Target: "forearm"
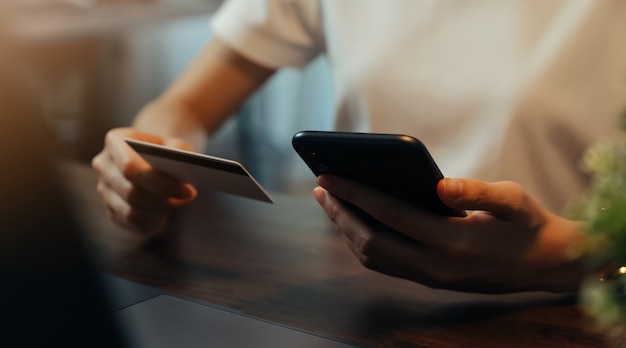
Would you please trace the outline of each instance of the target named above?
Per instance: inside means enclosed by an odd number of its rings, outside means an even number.
[[[231,115],[239,108],[242,103],[274,73],[274,69],[265,68],[243,57],[216,38],[206,47],[175,83],[157,99],[146,106],[139,114],[132,125],[139,130],[160,135],[181,138],[191,143],[197,151],[202,149],[206,140],[207,135],[214,131]]]

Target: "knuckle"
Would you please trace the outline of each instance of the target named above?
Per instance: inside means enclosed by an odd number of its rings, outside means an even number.
[[[120,220],[126,223],[130,223],[129,222],[134,220],[138,214],[137,213],[132,207],[128,206],[122,209],[117,209],[117,213],[116,214]]]
[[[112,206],[108,206],[107,212],[110,219],[117,223],[119,225],[125,228],[129,228],[131,227],[125,217],[126,216],[126,212],[122,211],[118,208]]]
[[[136,189],[132,183],[128,181],[124,180],[117,180],[109,182],[105,182],[103,179],[102,184],[104,190],[109,190],[116,194],[123,200],[128,203],[133,194],[132,192]]]
[[[361,230],[357,232],[359,237],[357,248],[361,255],[370,256],[374,254],[378,244],[377,239],[373,234],[366,231]]]
[[[105,148],[94,160],[98,166],[104,168],[108,164],[104,163],[108,158],[115,163],[122,175],[128,178],[133,178],[137,176],[141,173],[141,167],[133,157],[128,155],[115,155],[115,151],[112,150],[116,147],[116,143],[121,141],[122,138],[119,129],[114,129],[109,131],[108,131],[105,137]]]
[[[109,145],[110,144],[118,139],[119,139],[119,134],[121,131],[121,129],[119,128],[113,128],[109,130],[108,130],[105,135],[105,140],[104,138],[105,145]]]
[[[91,163],[92,170],[93,168],[96,172],[100,172],[103,170],[101,170],[103,166],[103,154],[102,152],[98,154],[92,159]]]
[[[504,181],[503,183],[507,185],[510,193],[516,196],[523,195],[525,192],[521,185],[518,184],[518,183],[511,181]]]
[[[522,186],[515,182],[509,181],[505,181],[504,184],[507,185],[507,192],[509,193],[510,201],[509,199],[510,205],[515,211],[522,211],[527,207],[529,203],[530,197],[527,193]]]
[[[372,270],[378,270],[377,264],[373,258],[366,255],[361,255],[359,258],[360,263],[366,268]]]
[[[99,181],[96,186],[96,190],[101,197],[103,198],[105,197],[108,190],[108,188],[104,182],[103,181]]]
[[[482,185],[477,187],[475,194],[475,202],[481,205],[490,200],[490,191],[486,186],[482,186]]]
[[[110,148],[117,139],[119,137],[115,134],[117,133],[115,129],[113,129],[106,132],[104,139],[104,147],[103,152],[107,150],[106,149]]]

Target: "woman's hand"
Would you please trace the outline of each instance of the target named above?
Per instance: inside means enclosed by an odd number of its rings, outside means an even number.
[[[180,182],[156,171],[133,150],[123,139],[128,138],[145,141],[186,150],[194,150],[187,142],[173,138],[165,138],[150,134],[137,131],[131,128],[117,128],[109,131],[106,135],[104,149],[92,160],[92,166],[99,176],[97,188],[108,210],[110,218],[125,228],[142,233],[152,233],[162,228],[172,210],[195,199],[197,192],[190,184]]]
[[[440,199],[451,208],[473,211],[466,217],[449,217],[433,215],[357,183],[334,176],[322,175],[318,180],[319,187],[314,190],[315,197],[346,239],[351,250],[365,267],[393,276],[409,279],[431,287],[482,293],[501,293],[530,290],[567,291],[577,290],[583,277],[582,256],[572,252],[583,240],[582,228],[579,223],[562,218],[551,213],[517,184],[512,182],[489,183],[467,179],[442,179],[437,188]],[[386,226],[367,223],[337,198],[357,206]]]

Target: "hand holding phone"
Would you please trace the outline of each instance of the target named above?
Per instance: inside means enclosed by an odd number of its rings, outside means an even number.
[[[466,212],[450,208],[441,202],[436,191],[437,183],[444,177],[424,145],[418,139],[406,135],[365,133],[313,131],[303,131],[295,134],[292,140],[293,147],[315,175],[330,174],[347,178],[369,186],[407,202],[431,213],[450,216],[466,216]]]

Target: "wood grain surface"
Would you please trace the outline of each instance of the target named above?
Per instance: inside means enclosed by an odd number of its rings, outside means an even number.
[[[206,195],[176,214],[166,232],[152,237],[139,236],[121,229],[108,220],[105,209],[97,196],[95,176],[85,164],[65,163],[63,168],[76,208],[86,227],[90,246],[107,272],[124,278],[244,312],[249,315],[327,336],[336,337],[370,347],[485,347],[489,346],[524,347],[620,347],[624,339],[595,332],[592,321],[583,314],[573,294],[524,293],[505,295],[479,295],[432,289],[403,280],[389,277],[366,269],[358,263],[312,197],[297,197],[275,194],[276,203],[272,205],[227,195]]]

